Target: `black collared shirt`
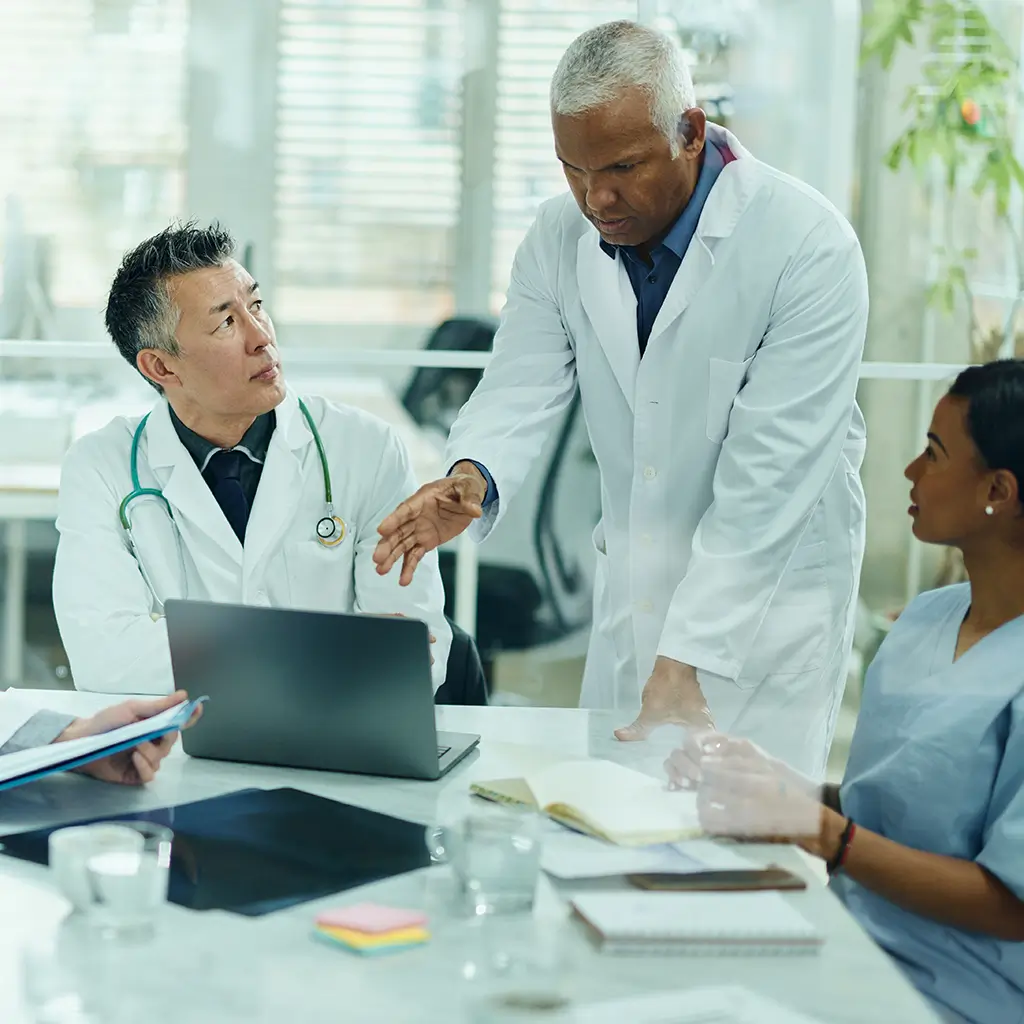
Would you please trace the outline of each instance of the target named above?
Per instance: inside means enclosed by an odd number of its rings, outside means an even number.
[[[257,417],[233,450],[239,451],[246,455],[241,467],[240,482],[250,510],[254,501],[267,453],[276,424],[276,412],[272,410]],[[207,469],[214,454],[223,450],[188,427],[178,418],[172,409],[168,407],[172,423],[179,438],[209,486],[210,481]]]

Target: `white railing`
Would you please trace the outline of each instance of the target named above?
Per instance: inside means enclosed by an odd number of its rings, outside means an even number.
[[[353,366],[420,368],[455,368],[484,369],[493,357],[489,352],[442,351],[422,349],[376,349],[332,347],[298,347],[291,349],[285,342],[281,347],[288,365]],[[86,361],[116,361],[121,357],[110,342],[0,340],[0,359],[9,358]],[[963,369],[965,364],[917,363],[867,361],[862,364],[860,376],[864,380],[897,380],[927,382],[951,378]]]
[[[293,366],[400,368],[451,368],[484,369],[492,357],[490,352],[437,351],[422,349],[378,349],[330,347],[297,347],[291,350],[286,343],[282,345],[287,364]],[[16,340],[0,340],[0,381],[4,371],[2,359],[59,361],[67,367],[53,376],[74,375],[75,367],[83,362],[116,362],[121,358],[113,345],[107,342]],[[464,534],[456,545],[456,601],[454,618],[461,627],[475,635],[478,580],[478,559],[476,547]],[[951,379],[964,368],[964,364],[910,363],[868,361],[861,364],[861,380],[883,380],[927,383]],[[12,631],[21,629],[21,619],[16,613],[8,589],[7,612],[4,632],[9,643]],[[9,521],[7,533],[9,571],[18,537],[22,537],[23,526]],[[20,582],[8,571],[7,588]],[[15,672],[12,664],[7,672]]]

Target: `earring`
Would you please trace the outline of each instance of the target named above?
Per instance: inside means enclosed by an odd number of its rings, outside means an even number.
[[[994,508],[990,505],[985,507],[985,513],[988,517],[994,515]]]

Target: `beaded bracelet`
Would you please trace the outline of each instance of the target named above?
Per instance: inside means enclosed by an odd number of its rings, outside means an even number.
[[[848,856],[849,850],[856,832],[856,823],[849,817],[841,835],[839,844],[836,854],[826,865],[826,869],[829,876],[836,874],[844,865]]]

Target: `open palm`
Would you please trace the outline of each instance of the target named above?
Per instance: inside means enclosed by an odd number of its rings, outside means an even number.
[[[483,488],[480,479],[468,474],[455,474],[426,484],[405,501],[379,525],[378,532],[381,537],[373,556],[379,574],[386,575],[401,558],[402,562],[400,584],[405,587],[412,581],[415,570],[424,555],[462,533],[472,521],[482,515]]]

